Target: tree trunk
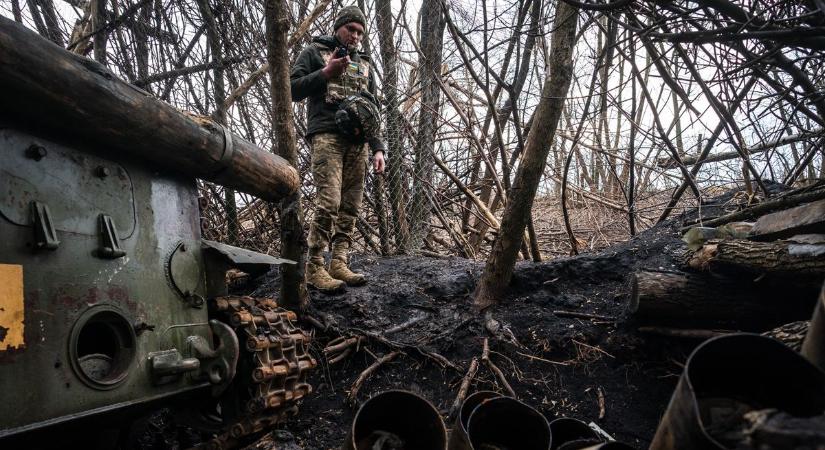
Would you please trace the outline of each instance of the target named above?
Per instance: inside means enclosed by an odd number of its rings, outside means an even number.
[[[141,20],[133,23],[132,31],[135,43],[135,55],[137,70],[137,79],[142,80],[146,79],[149,75],[149,40],[145,28],[149,26],[151,15],[151,5],[145,4],[140,9],[138,13]],[[207,35],[211,45],[212,40],[219,38],[211,12],[211,10],[204,0],[198,2],[201,9],[205,25],[207,29]],[[220,45],[218,42],[218,55],[213,54],[213,60],[217,61],[220,54]]]
[[[531,214],[528,218],[527,226],[530,246],[532,257],[533,262],[542,262],[542,258],[541,253],[539,246],[537,236],[534,227],[534,222]]]
[[[275,153],[281,156],[294,166],[298,167],[298,156],[296,136],[293,126],[293,116],[288,64],[278,63],[289,60],[287,38],[289,26],[289,16],[286,0],[265,0],[265,15],[267,42],[267,55],[271,80],[270,91],[272,104],[273,132],[276,137],[273,141]],[[279,210],[281,229],[281,256],[296,261],[295,265],[285,264],[280,266],[281,280],[281,303],[284,307],[302,311],[308,306],[309,300],[305,279],[305,268],[307,245],[306,236],[304,232],[300,188],[295,193],[284,198],[279,205]]]
[[[785,323],[809,318],[816,296],[816,287],[811,290],[809,285],[800,286],[784,282],[776,283],[768,279],[757,281],[747,278],[730,279],[702,274],[692,274],[676,272],[638,271],[631,277],[631,296],[627,311],[637,324],[671,326],[682,328],[725,329],[753,331],[763,331]]]
[[[715,227],[736,221],[746,220],[750,220],[778,210],[782,210],[802,204],[825,199],[825,189],[820,188],[812,190],[798,190],[789,192],[781,196],[763,202],[742,210],[719,217],[708,220],[699,220],[698,223],[705,227]],[[687,225],[681,229],[682,233],[694,225]]]
[[[790,237],[798,234],[825,233],[825,200],[818,201],[762,216],[757,221],[751,232],[752,239],[761,240],[770,240]]]
[[[96,61],[102,64],[106,65],[106,51],[108,36],[107,31],[103,29],[105,26],[106,0],[91,0],[91,28],[94,33],[93,38],[93,54]]]
[[[223,62],[222,37],[208,0],[198,0],[197,3],[205,25],[208,42],[213,61],[216,65],[213,71],[213,99],[215,108],[212,116],[219,123],[226,126],[226,115],[221,106],[226,98]],[[227,235],[227,241],[232,244],[238,244],[238,227],[237,208],[234,189],[224,189],[224,201],[226,217]],[[148,62],[148,48],[142,48],[138,45],[138,59],[139,73],[141,65]],[[150,13],[149,5],[146,5],[141,13],[142,17],[147,18]],[[145,33],[141,32],[142,38],[147,39]],[[142,64],[141,57],[147,58]]]
[[[387,139],[388,156],[388,177],[390,206],[393,212],[391,216],[396,249],[399,253],[403,253],[408,247],[409,239],[409,228],[406,214],[403,181],[403,165],[401,119],[398,107],[398,78],[397,69],[398,59],[397,50],[394,42],[391,6],[390,0],[376,0],[376,16],[380,46],[380,51],[384,70],[383,89],[386,119],[385,131]]]
[[[523,239],[524,231],[535,196],[545,165],[551,142],[557,127],[571,80],[573,67],[572,55],[575,44],[576,27],[578,18],[577,9],[563,2],[558,2],[551,47],[549,73],[542,90],[541,99],[534,115],[533,123],[544,125],[532,127],[529,133],[522,160],[509,195],[499,234],[495,242],[474,296],[475,308],[482,309],[494,304],[503,294],[510,281],[515,261]]]
[[[19,23],[22,23],[22,15],[21,8],[19,2],[19,0],[12,0],[12,13],[15,21]]]
[[[540,38],[539,21],[541,16],[542,4],[541,0],[528,1],[520,14],[526,14],[529,6],[530,16],[530,22],[528,34],[523,53],[515,57],[517,64],[514,79],[509,95],[502,108],[498,111],[496,130],[502,130],[507,123],[509,117],[514,114],[517,106],[516,102],[520,95],[527,77],[533,52],[537,42]],[[510,169],[512,165],[506,160],[505,143],[499,139],[500,135],[497,131],[494,136],[490,157],[494,165],[496,160],[496,150],[499,150],[501,158],[503,189],[510,189]],[[488,167],[485,173],[485,178],[480,197],[487,205],[493,192],[495,171]],[[476,226],[478,233],[472,236],[471,241],[473,248],[477,252],[489,229],[489,224],[477,221]],[[524,17],[520,15],[507,54],[500,77],[504,75],[508,66],[513,43],[518,41],[520,32]],[[506,191],[498,190],[489,207],[494,214],[497,210],[501,203],[502,196],[506,195]],[[502,87],[498,84],[492,98],[496,99]]]
[[[732,240],[710,241],[692,255],[687,265],[694,269],[736,275],[746,274],[757,275],[768,273],[780,276],[787,276],[789,284],[802,277],[813,277],[821,281],[825,280],[825,240],[815,243],[799,243],[787,241],[762,242]]]
[[[430,188],[434,166],[435,138],[440,110],[440,96],[441,90],[437,79],[441,77],[442,54],[444,29],[446,24],[439,0],[423,0],[421,8],[421,46],[422,54],[418,65],[422,94],[416,139],[413,188],[412,207],[410,223],[415,229],[412,233],[414,241],[423,236],[429,226],[430,209],[426,191]]]
[[[33,21],[37,30],[39,34],[45,38],[49,38],[47,29],[46,28],[36,2],[35,0],[27,0],[27,5]]]
[[[65,47],[65,43],[61,31],[54,5],[53,0],[37,0],[40,6],[45,20],[45,25],[48,32],[49,39],[56,44],[62,47]]]

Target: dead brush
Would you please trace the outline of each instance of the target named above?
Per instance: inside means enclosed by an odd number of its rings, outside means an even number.
[[[597,346],[593,346],[573,339],[571,341],[573,344],[576,351],[576,357],[569,361],[568,362],[572,365],[577,365],[582,366],[589,374],[589,366],[600,360],[605,356],[615,359],[615,357]]]

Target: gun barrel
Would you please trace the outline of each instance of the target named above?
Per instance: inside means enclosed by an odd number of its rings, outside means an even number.
[[[97,152],[145,162],[152,167],[210,181],[273,201],[293,193],[301,183],[298,172],[283,158],[261,150],[253,144],[233,134],[212,120],[183,113],[146,92],[118,78],[106,68],[94,61],[67,51],[12,20],[0,17],[0,84],[3,88],[3,107],[0,111],[0,121],[60,137],[90,144]]]

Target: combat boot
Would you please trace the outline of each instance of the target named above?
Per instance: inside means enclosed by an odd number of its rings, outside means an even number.
[[[344,282],[350,286],[360,286],[365,284],[367,280],[363,274],[354,272],[349,269],[345,260],[334,258],[331,260],[329,273],[331,277]]]
[[[335,279],[328,273],[323,264],[315,263],[311,261],[307,263],[306,270],[306,283],[323,292],[328,293],[336,293],[344,290],[345,282],[341,280]]]

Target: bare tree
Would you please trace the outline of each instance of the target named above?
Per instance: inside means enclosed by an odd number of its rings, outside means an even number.
[[[288,60],[287,32],[290,28],[285,0],[266,0],[265,15],[266,20],[267,54],[271,83],[270,87],[272,106],[272,126],[275,137],[273,144],[274,151],[295,166],[299,165],[293,121],[288,66],[282,62]],[[281,302],[285,307],[302,310],[308,305],[309,299],[305,281],[305,263],[307,247],[306,236],[304,231],[300,189],[294,194],[282,200],[279,206],[281,229],[281,255],[298,263],[293,265],[287,264],[281,265]]]
[[[578,15],[577,9],[561,1],[557,6],[550,52],[550,62],[540,101],[533,119],[533,123],[542,123],[542,127],[533,127],[528,135],[526,147],[505,209],[499,235],[494,244],[483,273],[474,295],[474,306],[479,309],[484,309],[497,302],[510,282],[517,254],[521,245],[524,231],[550,148],[550,142],[556,131],[572,76],[573,68],[572,54],[574,49]]]
[[[418,66],[420,87],[422,95],[414,152],[415,159],[412,202],[413,214],[410,218],[411,225],[415,227],[427,227],[429,220],[428,193],[434,162],[436,126],[440,105],[440,89],[438,80],[441,76],[442,52],[445,22],[440,0],[424,0],[421,5],[421,53]],[[402,252],[410,251],[406,247]]]
[[[353,250],[386,254],[402,252],[488,258],[500,229],[517,174],[526,163],[527,136],[547,125],[535,119],[550,59],[550,22],[545,15],[561,1],[578,5],[582,27],[577,33],[575,70],[560,122],[548,143],[553,160],[541,172],[521,249],[524,258],[540,259],[605,247],[703,201],[719,187],[744,189],[758,200],[773,192],[770,182],[803,185],[819,182],[825,174],[822,140],[825,121],[821,79],[825,78],[822,31],[825,14],[811,2],[724,0],[702,0],[697,3],[584,0],[520,0],[515,2],[438,0],[415,12],[386,0],[356,0],[377,25],[364,44],[377,50],[373,65],[380,91],[390,162],[384,178],[370,177]],[[28,26],[77,54],[96,59],[117,75],[180,109],[225,120],[223,125],[264,148],[276,148],[284,135],[273,124],[273,93],[269,86],[264,0],[116,0],[12,0],[0,3],[0,14]],[[204,205],[204,236],[275,254],[282,247],[281,222],[275,208],[251,196],[201,182]],[[313,35],[327,34],[338,4],[328,0],[308,0],[284,6],[277,16],[291,31],[278,64],[286,67]],[[316,193],[307,170],[311,149],[305,139],[296,138],[293,164],[303,173],[299,218],[305,221]],[[291,123],[298,136],[306,130],[305,104],[292,103]],[[450,33],[438,33],[437,18],[439,8]]]

